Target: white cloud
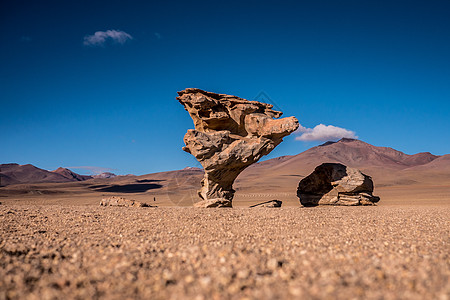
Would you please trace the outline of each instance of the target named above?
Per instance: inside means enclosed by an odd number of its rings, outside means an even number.
[[[88,35],[84,37],[84,42],[82,43],[86,46],[104,46],[107,41],[110,40],[115,43],[123,44],[129,40],[132,40],[133,38],[131,35],[123,31],[119,30],[109,30],[105,31],[99,31],[95,32],[93,35]]]
[[[307,128],[300,125],[296,132],[302,135],[296,137],[296,140],[307,141],[334,141],[338,140],[342,138],[354,138],[354,139],[358,138],[354,132],[346,129],[330,125],[319,124],[313,128]]]

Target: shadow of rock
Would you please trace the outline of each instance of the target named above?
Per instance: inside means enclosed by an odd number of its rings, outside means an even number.
[[[107,187],[97,188],[96,187],[95,191],[104,192],[128,193],[140,193],[148,191],[148,190],[161,188],[164,185],[153,183],[149,183],[151,184],[136,184],[116,185],[112,185]]]
[[[92,185],[87,188],[93,189],[96,189],[105,187],[109,187],[108,186],[107,184],[103,184],[99,185]]]
[[[272,200],[268,201],[260,203],[250,206],[250,208],[272,208],[281,207],[282,205],[282,201],[278,200]]]
[[[165,180],[149,179],[144,179],[140,180],[136,180],[136,182],[143,183],[158,182],[165,181]]]

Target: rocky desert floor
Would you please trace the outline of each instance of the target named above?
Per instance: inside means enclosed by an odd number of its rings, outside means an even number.
[[[176,207],[138,208],[56,205],[20,205],[3,203],[0,207],[0,299],[255,299],[450,299],[450,246],[450,205],[411,206],[401,205],[364,207],[266,208],[201,209]]]

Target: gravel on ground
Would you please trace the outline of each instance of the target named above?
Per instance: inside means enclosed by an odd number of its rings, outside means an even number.
[[[255,299],[450,299],[450,262],[449,258],[450,206],[420,207],[407,206],[349,207],[201,209],[191,208],[137,208],[78,206],[66,206],[0,205],[0,299]]]

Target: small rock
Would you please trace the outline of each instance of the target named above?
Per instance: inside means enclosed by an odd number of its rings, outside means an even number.
[[[184,279],[186,283],[189,283],[187,284],[194,282],[195,280],[193,276],[189,275],[187,275]]]
[[[272,270],[276,269],[279,265],[279,263],[277,259],[273,258],[269,259],[267,263],[267,267]]]
[[[246,269],[241,269],[243,270],[239,270],[236,275],[237,277],[237,278],[241,279],[245,279],[249,277],[250,274],[248,270]]]
[[[156,207],[135,200],[123,198],[124,197],[111,196],[113,197],[103,198],[100,203],[100,206],[110,206],[129,207]]]
[[[211,282],[211,278],[209,276],[205,276],[201,278],[200,279],[200,284],[205,287],[206,287],[207,285],[208,287]]]
[[[194,203],[194,207],[207,208],[217,208],[228,207],[232,207],[232,202],[222,198],[217,198],[215,199],[209,199]]]
[[[250,206],[250,208],[261,208],[259,207],[272,208],[281,207],[282,205],[282,201],[278,200],[272,200],[268,201],[260,203]]]

